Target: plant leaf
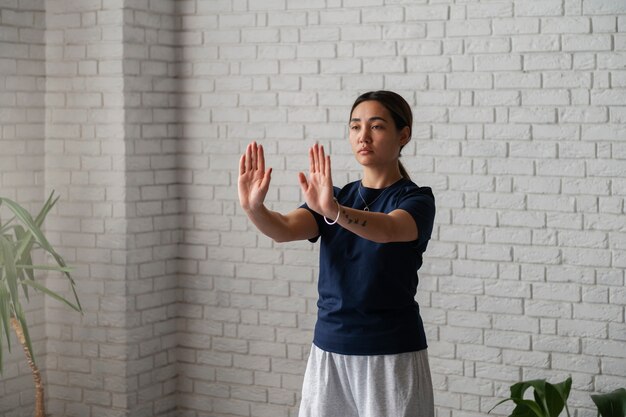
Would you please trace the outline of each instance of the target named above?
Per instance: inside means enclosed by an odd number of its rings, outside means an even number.
[[[520,402],[515,408],[512,412],[509,417],[545,417],[539,408],[536,403],[530,400],[520,400]]]
[[[57,263],[60,267],[65,268],[60,272],[63,272],[66,277],[70,282],[75,301],[80,310],[78,311],[82,312],[82,307],[79,300],[78,295],[75,289],[75,282],[67,269],[66,271],[67,265],[62,257],[55,251],[48,251],[55,259]],[[54,190],[53,190],[37,216],[35,222],[40,228],[45,218],[54,205],[56,204],[60,197],[61,196],[54,197]]]
[[[0,280],[0,319],[6,338],[7,342],[7,346],[10,352],[11,351],[10,328],[10,316],[9,295],[7,290],[2,280]],[[1,334],[0,337],[1,340]]]
[[[43,285],[35,281],[29,280],[25,280],[24,283],[31,286],[36,289],[43,292],[53,298],[59,301],[64,303],[71,308],[77,311],[80,311],[80,307],[71,303],[66,299],[60,295],[52,291]]]
[[[44,293],[74,309],[83,312],[75,287],[75,283],[70,274],[71,270],[60,255],[54,249],[45,236],[41,229],[43,223],[47,215],[58,200],[53,191],[34,220],[29,212],[17,203],[9,199],[0,197],[0,205],[4,204],[14,215],[7,223],[0,223],[0,372],[2,372],[3,345],[1,343],[3,328],[9,350],[11,349],[10,327],[13,318],[18,322],[22,329],[24,337],[25,347],[35,362],[35,357],[24,310],[21,304],[18,290],[21,283],[25,295],[28,300],[28,286]],[[35,270],[57,271],[63,273],[70,282],[72,291],[76,300],[75,304],[41,284],[35,281]],[[32,251],[39,248],[52,255],[58,266],[44,265],[33,265]],[[21,224],[10,224],[14,221]]]
[[[35,223],[36,223],[38,227],[41,227],[45,218],[49,212],[59,199],[60,195],[54,198],[54,190],[53,190],[37,216],[35,219]]]
[[[571,376],[569,377],[561,383],[554,384],[546,383],[546,401],[550,417],[558,417],[565,406],[568,417],[570,416],[567,406],[567,400],[570,393],[572,382]]]
[[[487,412],[488,414],[494,409],[500,405],[508,401],[512,401],[511,397],[500,401],[496,404]]]
[[[523,400],[524,394],[527,389],[532,387],[534,390],[533,395],[535,399],[534,405],[540,411],[537,411],[541,417],[548,417],[545,402],[545,390],[546,380],[531,380],[529,381],[523,381],[511,386],[511,398],[517,403]]]
[[[531,380],[529,381],[523,381],[515,384],[511,386],[511,398],[516,399],[523,399],[524,393],[527,389],[531,387],[541,396],[545,396],[545,388],[546,380]]]
[[[514,384],[510,388],[510,398],[501,401],[489,411],[506,401],[510,400],[515,402],[516,406],[510,417],[557,417],[565,406],[569,416],[566,402],[570,392],[571,386],[571,378],[569,378],[558,384],[551,384],[543,380],[536,380],[524,381]],[[524,399],[524,394],[529,388],[533,388],[533,396],[534,400],[528,400]]]
[[[512,417],[519,417],[523,416],[536,417],[548,417],[537,402],[531,400],[519,399],[515,399],[514,402],[518,405],[513,411]]]
[[[17,269],[34,270],[46,270],[64,272],[71,272],[73,268],[67,267],[54,266],[46,265],[25,265],[17,264],[16,267]]]
[[[3,350],[2,339],[3,339],[1,330],[3,329],[7,342],[7,346],[10,353],[11,351],[11,347],[9,323],[10,318],[9,307],[8,303],[9,303],[8,291],[5,287],[4,280],[2,279],[4,271],[3,269],[0,269],[0,324],[2,329],[0,329],[0,374],[4,373],[3,372]]]
[[[59,266],[63,268],[67,267],[66,263],[60,255],[55,251],[41,231],[40,227],[48,213],[56,202],[58,201],[59,197],[53,198],[54,190],[35,219],[22,207],[18,204],[11,200],[6,198],[0,198],[0,202],[4,202],[14,213],[32,235],[41,248],[52,255]],[[78,298],[75,287],[75,283],[69,272],[62,271],[70,282],[76,303],[82,312],[82,307]],[[22,241],[18,249],[16,258],[19,258],[29,244],[29,239]]]
[[[13,250],[13,246],[8,239],[3,236],[0,236],[0,250],[3,262],[2,266],[5,272],[4,276],[8,286],[10,303],[14,305],[19,304],[19,301],[17,287],[17,271],[15,265],[15,260]]]
[[[6,223],[0,227],[0,234],[6,233],[8,231],[12,228],[15,227],[11,225],[11,223],[15,218],[15,216],[14,216]],[[0,200],[0,206],[2,202]]]
[[[28,212],[18,204],[11,200],[6,198],[0,198],[14,213],[34,238],[41,247],[55,257],[55,259],[60,258],[41,231],[39,226]],[[51,207],[48,207],[50,199],[50,197],[37,217],[37,220],[41,223],[43,219]],[[20,246],[16,254],[16,258],[19,258],[30,242],[30,239],[25,239]]]
[[[33,264],[32,260],[31,251],[33,242],[31,242],[26,248],[24,253],[19,261],[20,264]],[[17,225],[15,229],[15,233],[17,240],[21,240],[29,237],[22,226]],[[28,276],[31,280],[34,280],[34,275],[32,270],[27,270],[26,272]]]
[[[596,405],[599,414],[603,417],[626,417],[626,389],[621,388],[606,394],[591,395],[592,400]]]

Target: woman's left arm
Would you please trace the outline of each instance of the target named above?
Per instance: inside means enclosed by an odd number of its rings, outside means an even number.
[[[396,209],[388,214],[361,210],[343,206],[337,203],[333,213],[327,213],[331,216],[326,218],[333,220],[337,217],[337,210],[339,210],[339,215],[337,224],[365,239],[378,243],[405,242],[417,240],[418,236],[418,229],[414,219],[407,211],[400,209]]]

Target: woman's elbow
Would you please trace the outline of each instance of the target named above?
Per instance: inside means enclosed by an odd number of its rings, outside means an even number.
[[[273,242],[278,243],[284,243],[292,241],[292,239],[290,239],[286,236],[281,235],[279,236],[272,237]]]

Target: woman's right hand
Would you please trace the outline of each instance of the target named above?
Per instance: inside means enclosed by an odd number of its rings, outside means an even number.
[[[271,177],[271,168],[265,171],[265,164],[263,147],[255,142],[251,142],[247,147],[246,151],[242,156],[240,160],[238,183],[238,189],[240,204],[245,211],[253,211],[262,206],[269,188]]]

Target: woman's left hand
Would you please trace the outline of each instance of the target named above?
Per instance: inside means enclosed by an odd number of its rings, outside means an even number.
[[[309,150],[310,171],[308,181],[304,173],[299,172],[299,180],[307,205],[313,210],[323,216],[334,219],[337,215],[338,206],[334,199],[333,186],[331,172],[330,156],[325,155],[323,146],[316,144]]]

